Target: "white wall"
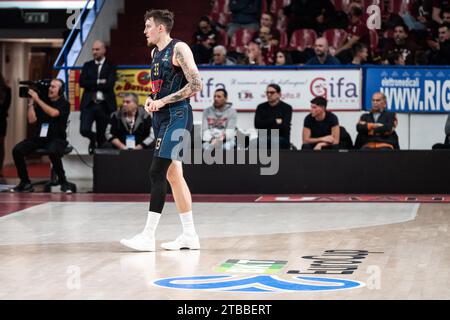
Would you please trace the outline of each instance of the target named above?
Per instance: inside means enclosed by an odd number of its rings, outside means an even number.
[[[410,149],[423,150],[430,150],[433,144],[443,142],[445,138],[444,128],[447,117],[445,114],[440,115],[398,114],[398,122],[397,133],[399,137],[400,148],[406,150]],[[72,112],[70,116],[70,127],[68,133],[68,138],[71,144],[78,149],[81,154],[87,154],[88,150],[88,140],[80,136],[79,131],[79,112]],[[340,124],[345,127],[351,136],[354,143],[357,135],[356,124],[360,116],[364,112],[335,112],[339,119]],[[297,148],[301,149],[301,135],[304,118],[309,114],[306,112],[294,112],[292,120],[291,137],[291,141]],[[242,130],[254,128],[254,112],[239,112],[237,126]],[[202,116],[202,112],[194,112],[194,123],[201,126]]]
[[[399,123],[397,128],[397,132],[401,149],[421,149],[430,150],[433,144],[444,141],[445,136],[444,129],[447,115],[430,115],[408,114],[398,114],[398,119]],[[335,114],[338,116],[340,124],[345,127],[351,136],[354,143],[357,135],[356,124],[360,116],[364,112],[336,112]],[[303,127],[304,118],[309,114],[306,112],[293,112],[291,132],[291,141],[297,148],[301,148],[301,134]],[[254,113],[250,112],[239,112],[237,126],[241,129],[253,128]],[[194,122],[201,124],[202,112],[194,112]]]

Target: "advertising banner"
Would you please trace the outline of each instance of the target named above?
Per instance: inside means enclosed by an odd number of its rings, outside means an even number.
[[[450,111],[450,68],[433,69],[415,68],[400,69],[398,68],[368,68],[366,72],[365,97],[364,109],[369,110],[371,107],[371,98],[374,92],[381,91],[386,95],[388,110],[401,113],[441,113]]]
[[[265,94],[268,84],[273,83],[280,85],[282,92],[282,100],[291,105],[294,110],[308,111],[310,107],[310,100],[317,96],[322,96],[328,99],[328,110],[361,110],[362,98],[362,84],[361,71],[356,69],[348,69],[287,70],[269,69],[264,70],[258,69],[254,70],[238,69],[228,70],[200,70],[203,83],[203,90],[191,98],[191,105],[194,110],[202,110],[212,105],[215,90],[221,88],[227,89],[228,95],[228,101],[232,103],[235,109],[245,111],[255,111],[258,104],[268,101]],[[139,96],[139,103],[143,105],[147,96],[151,91],[150,75],[148,70],[142,69],[119,69],[117,73],[117,81],[115,85],[115,90],[118,106],[122,105],[122,97],[124,93],[134,92]],[[83,89],[79,87],[79,70],[71,71],[70,101],[75,110],[79,110],[79,104],[82,95]]]

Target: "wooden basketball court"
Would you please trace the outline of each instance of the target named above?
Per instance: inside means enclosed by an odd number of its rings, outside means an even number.
[[[160,249],[153,253],[134,252],[120,245],[119,240],[140,232],[145,222],[148,205],[147,196],[129,195],[54,195],[34,194],[26,195],[0,194],[0,299],[158,299],[165,300],[190,299],[277,300],[344,299],[450,299],[450,238],[449,234],[450,206],[446,196],[423,198],[381,196],[377,197],[319,196],[194,196],[194,217],[202,248],[197,251],[167,251]],[[161,242],[175,238],[182,230],[173,202],[168,202],[156,234],[158,249]]]

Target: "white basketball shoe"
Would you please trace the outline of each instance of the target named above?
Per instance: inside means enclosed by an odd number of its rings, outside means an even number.
[[[196,234],[193,236],[183,234],[179,236],[178,236],[176,240],[171,242],[163,243],[162,242],[161,247],[167,250],[178,250],[185,249],[196,250],[200,249],[200,244],[198,235]]]
[[[140,233],[130,239],[121,239],[120,243],[125,246],[138,251],[147,251],[152,252],[156,251],[155,244],[155,239],[154,237],[150,237],[142,233]]]

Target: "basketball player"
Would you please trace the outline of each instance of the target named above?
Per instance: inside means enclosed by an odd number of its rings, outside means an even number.
[[[147,38],[148,46],[156,46],[151,53],[152,57],[151,71],[152,93],[146,101],[145,108],[147,112],[153,112],[153,125],[156,141],[156,145],[152,164],[150,170],[150,177],[152,185],[150,206],[147,221],[143,232],[130,239],[122,239],[121,243],[130,248],[140,251],[155,251],[155,231],[161,216],[165,200],[168,180],[172,189],[173,195],[183,228],[183,233],[174,241],[161,244],[163,248],[168,250],[193,249],[200,249],[199,239],[194,226],[192,211],[192,201],[190,191],[183,176],[182,162],[175,150],[180,141],[172,141],[171,136],[176,129],[185,129],[186,135],[191,131],[193,123],[192,109],[189,103],[189,98],[202,89],[202,82],[190,48],[186,43],[171,38],[170,33],[174,23],[174,14],[167,10],[149,10],[145,16],[145,34]]]

